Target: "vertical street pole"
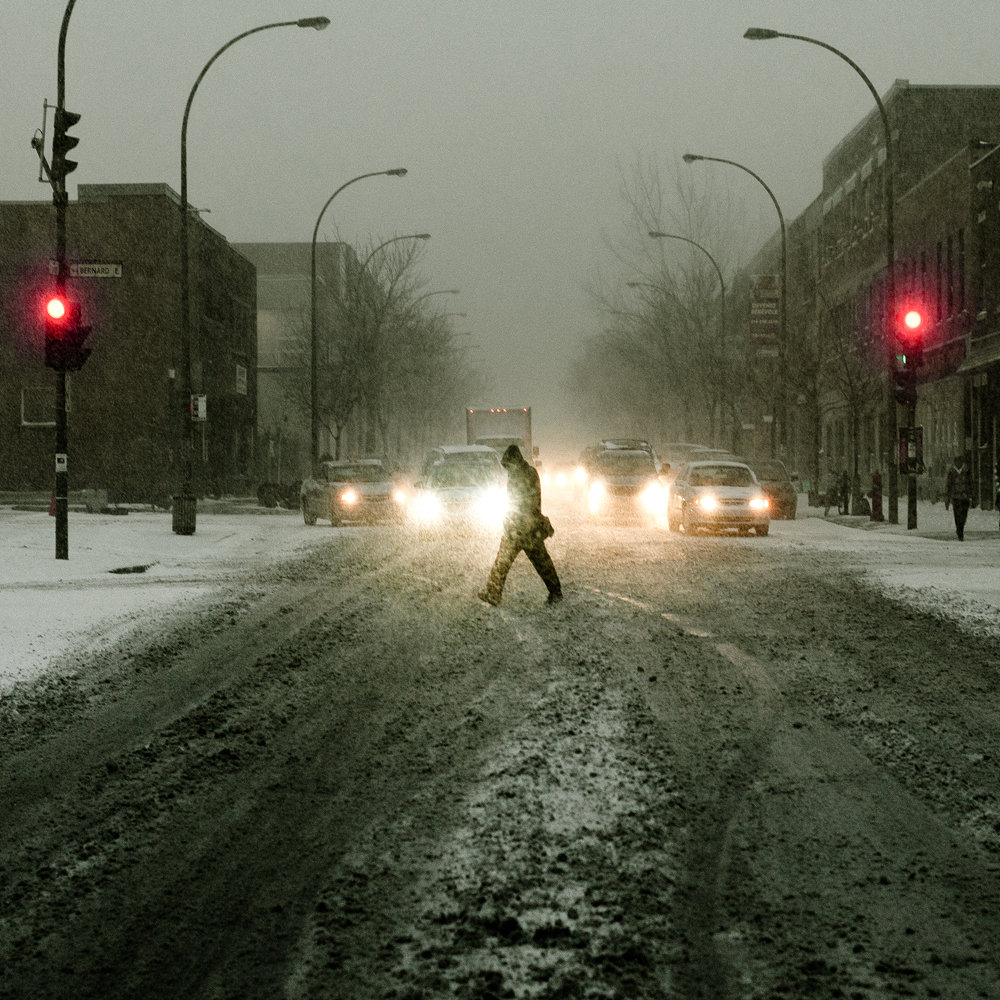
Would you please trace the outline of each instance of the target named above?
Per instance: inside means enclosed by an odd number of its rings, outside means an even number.
[[[319,358],[318,311],[317,296],[317,241],[319,228],[326,210],[339,193],[352,184],[363,179],[380,175],[401,177],[407,174],[407,168],[394,168],[389,170],[367,173],[353,178],[336,189],[324,205],[317,219],[312,236],[311,251],[310,306],[310,399],[311,421],[311,475],[315,475],[319,460],[320,417],[319,412],[319,380],[318,376]]]
[[[887,383],[887,419],[891,443],[888,455],[889,493],[888,502],[890,523],[898,524],[898,438],[896,405],[892,390],[892,373],[894,369],[897,341],[894,323],[895,308],[894,253],[894,159],[890,126],[884,105],[872,82],[860,67],[845,54],[833,46],[814,38],[762,28],[748,28],[743,37],[749,40],[768,40],[776,38],[785,38],[807,42],[826,49],[850,65],[862,79],[875,100],[882,122],[886,147],[886,244],[887,260],[885,318],[885,333],[889,364]],[[915,476],[912,480],[913,501],[913,524],[908,523],[909,528],[916,528]]]
[[[192,492],[193,464],[193,425],[191,420],[191,337],[189,251],[189,215],[187,175],[187,129],[191,107],[200,83],[214,62],[235,43],[251,35],[273,28],[288,26],[323,30],[331,23],[327,17],[310,17],[292,21],[271,23],[254,28],[237,35],[215,52],[201,70],[188,96],[183,116],[181,138],[181,231],[180,262],[181,266],[180,403],[177,415],[181,421],[180,446],[183,453],[183,481],[180,495],[174,498],[172,531],[186,535],[195,534],[197,501]]]
[[[686,153],[682,158],[687,164],[697,161],[716,162],[734,166],[753,177],[765,190],[772,201],[778,215],[781,240],[781,281],[779,305],[779,374],[776,380],[778,396],[777,405],[772,405],[772,419],[770,433],[770,458],[777,458],[776,441],[777,424],[780,419],[783,435],[787,433],[787,368],[786,359],[788,347],[787,340],[787,241],[786,226],[782,210],[772,190],[757,173],[737,161],[716,157]]]
[[[67,373],[64,366],[56,372],[55,489],[55,559],[68,560],[68,435],[66,404]],[[66,215],[68,200],[64,173],[53,180],[53,199],[56,215],[56,257],[57,265],[56,284],[58,294],[64,295],[66,284]],[[65,110],[65,45],[70,17],[76,0],[69,0],[64,13],[59,36],[57,62],[57,115]]]

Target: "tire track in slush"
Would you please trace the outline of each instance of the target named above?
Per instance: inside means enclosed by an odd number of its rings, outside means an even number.
[[[284,987],[288,998],[441,995],[542,997],[668,996],[674,948],[670,912],[677,867],[666,826],[676,789],[635,744],[635,699],[628,689],[609,685],[609,665],[575,644],[570,634],[586,610],[564,614],[565,629],[555,643],[546,640],[525,616],[502,609],[499,615],[539,680],[526,699],[523,719],[480,750],[473,780],[460,785],[447,774],[415,796],[404,813],[388,826],[373,826],[329,876],[298,949],[302,957]],[[517,679],[509,673],[497,678],[470,709],[510,697],[504,687]]]

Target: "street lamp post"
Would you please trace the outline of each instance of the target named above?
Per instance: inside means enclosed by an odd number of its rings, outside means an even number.
[[[718,264],[706,248],[692,239],[683,236],[657,231],[649,231],[649,237],[656,239],[674,239],[686,242],[694,246],[707,256],[715,269],[719,278],[720,284],[720,351],[725,353],[726,337],[726,316],[725,295],[726,289],[723,274]]]
[[[189,94],[183,115],[181,139],[181,191],[180,200],[181,222],[181,389],[180,393],[182,412],[188,416],[181,418],[184,456],[184,479],[180,495],[173,498],[172,530],[179,534],[194,534],[196,527],[196,500],[191,493],[193,453],[188,422],[190,417],[191,353],[188,223],[190,213],[187,196],[187,126],[192,103],[201,81],[215,61],[235,43],[249,36],[268,29],[286,26],[293,26],[323,30],[331,23],[327,17],[311,17],[298,20],[266,24],[239,34],[224,45],[210,58],[201,71]]]
[[[649,237],[656,239],[676,239],[692,244],[704,253],[711,262],[716,271],[720,281],[720,288],[721,292],[720,299],[721,306],[720,321],[721,340],[724,346],[726,334],[725,284],[722,272],[712,255],[702,245],[687,237],[656,231],[649,231]],[[629,282],[629,287],[640,284]]]
[[[355,182],[374,176],[390,176],[401,177],[407,174],[407,168],[395,168],[387,170],[363,174],[353,178],[338,188],[325,203],[318,216],[312,236],[311,253],[310,319],[311,359],[311,384],[310,393],[311,415],[311,455],[312,465],[315,469],[319,459],[319,427],[318,384],[318,337],[316,285],[317,281],[317,271],[316,252],[318,232],[323,217],[328,207],[340,192]]]
[[[829,44],[810,37],[779,32],[773,29],[749,28],[743,37],[749,40],[765,40],[784,38],[803,41],[826,49],[847,63],[862,79],[875,100],[881,119],[884,133],[886,153],[886,247],[887,257],[885,319],[885,329],[890,365],[895,365],[896,344],[895,323],[894,241],[894,158],[889,120],[880,96],[869,78],[859,66],[845,54]],[[890,523],[898,523],[898,470],[895,457],[896,440],[889,442],[888,454],[889,494],[888,502]],[[908,486],[907,528],[917,528],[916,475],[910,475]],[[889,387],[887,413],[889,428],[896,438],[896,405]],[[915,424],[915,402],[910,405],[908,422],[912,428]]]
[[[734,166],[753,177],[767,192],[776,210],[779,220],[781,239],[781,276],[779,334],[779,366],[782,382],[785,377],[785,357],[787,350],[787,240],[785,220],[779,204],[772,190],[758,174],[737,161],[715,157],[686,153],[682,158],[688,164],[698,161],[717,162]],[[770,425],[771,447],[771,458],[776,458],[776,443],[775,439],[777,422],[773,420]],[[782,389],[781,411],[780,415],[784,425],[786,421],[784,393]]]

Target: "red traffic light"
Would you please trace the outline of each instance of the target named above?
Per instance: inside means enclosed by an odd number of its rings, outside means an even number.
[[[45,310],[48,317],[53,320],[61,320],[66,316],[67,310],[67,304],[66,300],[58,296],[53,296],[46,301]]]
[[[918,310],[910,309],[904,315],[903,320],[904,324],[910,331],[914,332],[918,331],[922,324],[923,320],[922,314]]]

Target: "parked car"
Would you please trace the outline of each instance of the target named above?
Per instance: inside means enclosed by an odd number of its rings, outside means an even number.
[[[751,529],[759,536],[768,535],[770,502],[752,470],[747,464],[735,461],[688,462],[681,467],[670,489],[667,511],[667,526],[670,531],[682,530],[692,534],[700,528],[714,530],[735,529],[741,534],[748,534]]]
[[[339,526],[345,521],[369,523],[376,523],[387,520],[401,523],[405,517],[407,494],[394,480],[390,472],[379,459],[361,459],[350,461],[327,461],[320,464],[318,478],[305,480],[300,488],[303,517],[306,525],[314,525],[319,518],[330,520],[333,526]]]
[[[665,507],[666,493],[659,479],[654,458],[648,451],[613,448],[600,451],[591,463],[585,497],[587,508],[592,516],[637,516],[646,520],[662,515]]]
[[[506,505],[506,491],[502,469],[499,474],[490,464],[478,462],[452,462],[438,462],[432,466],[425,477],[416,483],[417,495],[413,505],[413,515],[422,533],[440,528],[481,530],[501,528]]]
[[[772,519],[795,519],[797,507],[797,493],[791,477],[783,463],[775,459],[739,459],[750,466],[770,502],[770,515]]]

